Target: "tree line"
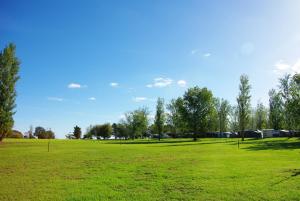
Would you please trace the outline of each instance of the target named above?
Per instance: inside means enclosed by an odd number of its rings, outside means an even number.
[[[260,100],[255,107],[251,107],[251,86],[247,75],[240,76],[239,93],[237,96],[235,105],[231,105],[228,100],[218,98],[213,95],[212,91],[205,87],[201,88],[197,86],[187,89],[183,96],[173,99],[166,105],[163,98],[158,98],[157,101],[155,117],[153,122],[150,121],[148,107],[139,108],[133,111],[125,113],[124,118],[117,123],[90,126],[83,138],[90,138],[95,137],[98,139],[108,139],[112,134],[115,138],[122,139],[131,139],[151,137],[155,137],[160,140],[165,133],[172,137],[192,137],[195,141],[199,137],[204,137],[206,132],[217,132],[222,133],[227,131],[238,132],[240,137],[244,140],[246,130],[260,130],[270,128],[277,130],[283,129],[292,130],[300,130],[300,74],[286,75],[279,79],[279,85],[278,89],[271,89],[269,92],[269,105],[265,106]]]
[[[195,140],[199,137],[208,132],[218,132],[222,133],[226,131],[239,132],[243,141],[245,130],[249,129],[253,130],[260,129],[271,128],[275,129],[300,130],[300,74],[292,75],[288,74],[279,79],[279,88],[269,90],[269,104],[267,107],[260,102],[254,107],[251,106],[251,86],[247,75],[240,76],[239,93],[236,99],[236,104],[232,105],[227,100],[218,98],[213,95],[212,91],[205,87],[201,88],[197,86],[189,88],[182,96],[173,99],[166,105],[163,98],[158,98],[156,107],[156,111],[154,121],[150,121],[148,108],[144,107],[125,113],[124,117],[120,122],[111,124],[107,123],[99,125],[90,126],[82,138],[87,138],[108,139],[112,135],[120,139],[132,139],[150,137],[155,137],[160,140],[166,133],[172,137],[191,137]],[[15,44],[9,44],[0,53],[0,142],[6,136],[11,135],[14,122],[13,115],[15,114],[16,84],[19,79],[19,67],[20,63],[15,54]],[[32,127],[27,135],[30,138],[36,137],[41,139],[50,138],[56,138],[52,130],[37,126],[34,132]],[[73,133],[66,136],[68,138],[74,138],[78,139],[82,137],[81,127],[76,126]]]

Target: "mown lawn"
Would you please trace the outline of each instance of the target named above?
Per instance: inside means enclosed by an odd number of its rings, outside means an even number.
[[[193,142],[188,139],[172,140],[162,140],[160,144],[155,141],[140,140],[123,142],[115,141],[52,140],[50,144],[50,153],[47,152],[47,140],[16,140],[6,139],[0,146],[0,201],[35,200],[65,200],[69,201],[90,200],[135,200],[139,201],[164,200],[252,200],[300,200],[300,140],[296,138],[278,138],[276,139],[253,140],[249,139],[237,148],[237,139],[202,139],[197,142]]]

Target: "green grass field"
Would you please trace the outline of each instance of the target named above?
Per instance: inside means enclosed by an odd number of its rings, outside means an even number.
[[[278,139],[247,140],[237,148],[237,139],[202,139],[194,143],[188,139],[172,140],[162,140],[160,144],[155,141],[140,140],[123,142],[115,141],[52,140],[50,144],[50,152],[46,151],[48,140],[18,140],[6,139],[0,146],[0,200],[6,201],[29,200],[65,200],[69,201],[90,200],[173,200],[271,200],[300,200],[300,140],[295,138],[276,138]]]

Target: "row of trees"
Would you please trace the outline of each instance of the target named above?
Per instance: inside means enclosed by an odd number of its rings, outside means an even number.
[[[287,75],[280,79],[279,89],[275,90],[274,88],[269,91],[270,101],[270,109],[269,113],[270,125],[275,129],[282,129],[284,128],[289,130],[294,129],[300,130],[300,74],[296,74],[293,76]]]
[[[125,113],[125,118],[118,123],[95,126],[89,128],[85,137],[89,137],[93,136],[106,139],[113,135],[117,138],[130,139],[148,137],[154,133],[160,141],[164,132],[174,137],[192,136],[195,141],[202,133],[211,132],[227,132],[225,131],[239,132],[244,141],[244,130],[251,130],[271,128],[278,130],[281,129],[296,130],[300,130],[300,77],[298,73],[293,76],[287,75],[279,80],[279,89],[271,89],[269,93],[269,107],[264,106],[260,101],[255,107],[251,107],[251,93],[250,95],[251,86],[247,75],[242,75],[240,78],[239,93],[237,97],[236,105],[230,105],[229,101],[214,97],[212,91],[206,88],[194,87],[188,89],[183,96],[173,99],[169,103],[165,105],[164,100],[158,97],[154,122],[150,125],[149,114],[149,110],[145,107],[140,108],[133,111]],[[107,132],[100,130],[101,126],[105,126]]]
[[[92,126],[91,126],[88,128],[86,134],[85,133],[84,138],[88,139],[94,137],[96,137],[98,139],[109,139],[112,134],[112,128],[110,124],[108,123],[105,124]]]
[[[35,139],[33,138],[44,139],[55,139],[55,133],[50,129],[46,129],[41,126],[34,127],[36,128],[34,130],[32,126],[31,126],[29,130],[29,131],[26,132],[25,135],[26,138]]]
[[[160,140],[164,132],[174,136],[179,136],[183,134],[192,134],[195,141],[199,134],[210,131],[214,132],[234,131],[240,131],[243,139],[245,129],[260,129],[267,128],[295,130],[300,130],[300,74],[294,75],[287,75],[280,79],[278,89],[271,89],[269,92],[269,108],[260,103],[254,108],[251,107],[251,97],[250,93],[251,87],[247,75],[242,75],[240,79],[239,92],[236,105],[231,106],[227,100],[215,98],[210,90],[206,88],[193,87],[188,89],[182,97],[171,100],[169,104],[165,105],[162,98],[158,99],[154,123],[150,125],[149,116],[149,110],[145,107],[126,113],[125,118],[118,123],[112,125],[108,124],[98,125],[90,127],[84,137],[89,138],[93,136],[99,138],[108,139],[112,134],[118,138],[133,139],[138,138],[147,137],[156,132]],[[15,106],[16,92],[15,87],[19,77],[19,67],[20,63],[15,54],[15,45],[9,43],[0,54],[0,141],[11,132],[14,123],[13,116],[15,112]],[[35,136],[39,138],[55,138],[54,133],[49,129],[47,130],[41,127],[37,127],[31,136]],[[70,138],[81,138],[81,129],[76,125],[73,134],[67,136]]]

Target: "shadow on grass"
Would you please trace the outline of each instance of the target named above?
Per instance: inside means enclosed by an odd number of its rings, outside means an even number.
[[[276,150],[289,149],[293,150],[294,149],[300,149],[300,141],[289,141],[288,137],[287,139],[278,140],[274,141],[259,141],[252,143],[246,142],[242,144],[245,144],[250,145],[250,146],[242,148],[243,149],[254,151],[265,150]]]
[[[292,174],[289,176],[283,179],[282,179],[279,181],[273,184],[273,185],[277,185],[286,181],[294,177],[299,176],[300,176],[300,169],[295,169],[291,170],[287,171],[290,172],[291,171]]]
[[[126,141],[115,141],[107,142],[107,144],[159,144],[163,145],[160,147],[175,146],[189,146],[198,145],[213,144],[226,143],[228,144],[234,142],[232,141],[225,141],[227,140],[221,141],[214,141],[216,140],[208,141],[204,141],[200,139],[199,137],[197,141],[195,141],[192,139],[186,138],[188,139],[180,140],[173,139],[171,140],[160,140],[162,141],[156,140],[148,140],[150,141],[144,140],[140,140],[132,141],[134,140]]]
[[[123,140],[125,141],[119,141],[107,142],[107,144],[165,144],[180,143],[195,142],[191,139],[186,139],[188,140],[160,140],[162,141],[156,140],[158,141],[150,140],[149,141],[145,140],[141,141],[142,140],[131,141],[133,140],[129,141]]]
[[[221,144],[219,143],[225,144],[230,142],[228,141],[215,141],[207,142],[199,140],[197,141],[188,141],[191,143],[185,144],[173,144],[163,145],[162,147],[178,146],[190,146],[197,145],[202,146],[200,145],[216,144]]]

